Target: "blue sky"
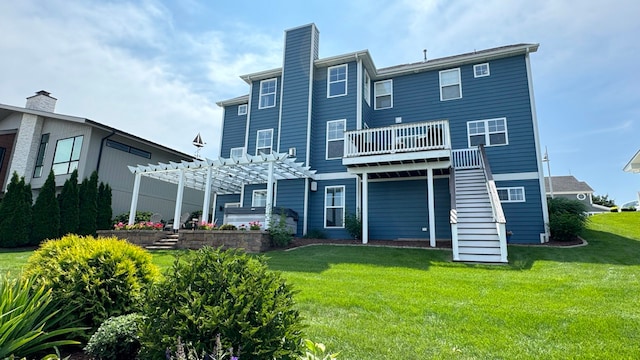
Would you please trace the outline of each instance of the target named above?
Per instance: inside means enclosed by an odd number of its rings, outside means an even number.
[[[622,172],[622,168],[640,148],[640,21],[640,2],[633,0],[594,1],[528,0],[347,1],[179,1],[107,1],[25,0],[0,2],[0,103],[23,106],[26,97],[43,88],[59,99],[56,112],[89,118],[192,154],[191,141],[199,131],[207,144],[201,154],[214,158],[218,152],[222,112],[214,102],[248,93],[248,88],[239,75],[281,66],[284,29],[315,22],[320,31],[320,57],[327,57],[368,48],[378,68],[422,60],[422,49],[427,48],[430,59],[516,43],[540,43],[540,50],[532,55],[533,79],[542,147],[548,147],[552,175],[573,175],[591,185],[598,194],[607,194],[619,203],[635,199],[640,188],[640,176]]]

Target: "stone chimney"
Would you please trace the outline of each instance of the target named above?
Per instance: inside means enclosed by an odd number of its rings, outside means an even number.
[[[50,96],[49,92],[43,90],[36,92],[36,95],[27,98],[26,104],[25,108],[30,109],[43,111],[50,112],[54,112],[57,99]]]

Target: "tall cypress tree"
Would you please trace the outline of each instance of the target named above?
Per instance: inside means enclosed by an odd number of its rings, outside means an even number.
[[[29,241],[30,228],[32,223],[31,216],[31,204],[27,202],[31,199],[30,186],[25,185],[24,178],[19,178],[18,174],[14,171],[0,208],[0,247],[18,247],[28,245]],[[27,195],[27,188],[29,192]]]
[[[98,199],[97,203],[98,207],[98,212],[96,222],[96,226],[98,230],[108,230],[112,228],[112,206],[112,195],[110,185],[100,182],[98,189]]]
[[[33,227],[31,239],[31,243],[35,245],[39,244],[42,240],[55,238],[59,235],[60,227],[60,211],[58,202],[56,198],[55,174],[51,170],[43,186],[33,207]]]
[[[85,178],[80,185],[79,192],[79,221],[78,234],[83,235],[94,235],[96,231],[97,207],[98,175],[96,171],[94,171],[89,178]]]
[[[60,237],[70,233],[77,233],[79,220],[79,205],[78,182],[78,175],[77,170],[74,170],[69,178],[65,182],[62,190],[58,198],[60,209]]]

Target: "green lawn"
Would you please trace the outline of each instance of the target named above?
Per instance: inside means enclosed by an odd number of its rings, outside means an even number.
[[[584,248],[556,248],[509,246],[509,264],[492,266],[451,263],[451,251],[339,246],[316,246],[268,253],[270,267],[281,272],[295,286],[298,306],[308,325],[306,332],[309,338],[326,344],[331,351],[341,351],[340,359],[563,359],[571,358],[632,359],[640,354],[640,228],[640,212],[594,215],[584,236],[590,244]],[[29,251],[0,253],[0,271],[16,273],[29,255]],[[173,261],[171,252],[154,252],[154,263],[166,268]]]

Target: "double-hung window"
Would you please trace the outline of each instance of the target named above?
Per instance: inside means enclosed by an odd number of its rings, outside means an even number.
[[[440,95],[441,101],[456,99],[461,98],[462,96],[461,86],[460,69],[456,68],[457,69],[444,70],[439,72],[440,84]]]
[[[393,107],[393,84],[391,79],[388,80],[380,81],[374,83],[375,110],[385,109]]]
[[[344,150],[344,134],[346,123],[346,119],[340,120],[327,121],[326,139],[326,160],[334,159],[338,159],[342,158]]]
[[[344,195],[345,191],[345,186],[329,186],[325,188],[325,228],[344,228],[344,217],[345,199]]]
[[[368,73],[366,69],[364,70],[363,89],[364,98],[367,104],[370,105],[370,85],[371,81]]]
[[[52,168],[55,175],[68,174],[73,172],[78,166],[81,150],[82,149],[83,135],[79,136],[63,139],[57,141],[54,157]]]
[[[34,171],[33,178],[38,178],[42,176],[44,163],[44,158],[45,156],[50,134],[46,133],[41,136],[41,140],[38,151]]]
[[[476,78],[488,76],[490,75],[489,64],[490,63],[484,63],[482,64],[478,64],[474,65],[473,70],[474,68],[474,77]]]
[[[247,104],[242,104],[238,106],[238,110],[237,115],[241,116],[242,115],[246,115],[247,113]]]
[[[273,129],[267,129],[263,130],[257,130],[256,151],[256,155],[265,154],[270,154],[272,151],[273,133]]]
[[[497,188],[498,195],[501,202],[525,202],[525,192],[524,187],[508,187],[506,188]]]
[[[471,121],[467,123],[468,129],[468,142],[470,148],[481,144],[486,146],[507,145],[508,143],[506,118],[499,118],[495,119],[491,119],[475,121]]]
[[[347,95],[347,64],[335,66],[328,68],[327,81],[327,98],[340,96]]]
[[[267,199],[267,190],[254,190],[252,194],[252,207],[266,207]]]
[[[274,79],[262,80],[260,84],[259,109],[274,107],[276,102],[276,96],[277,80],[275,77]]]

